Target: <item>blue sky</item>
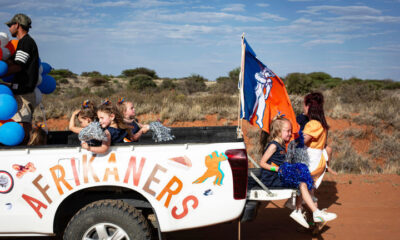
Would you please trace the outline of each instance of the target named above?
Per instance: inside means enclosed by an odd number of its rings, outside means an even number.
[[[327,72],[333,76],[345,78],[358,77],[364,79],[389,79],[400,80],[400,0],[375,0],[363,1],[341,0],[291,0],[251,1],[219,0],[212,1],[202,0],[121,0],[117,1],[97,0],[0,0],[0,22],[4,23],[16,13],[23,12],[31,17],[33,23],[30,33],[37,42],[42,61],[47,62],[57,69],[65,68],[79,74],[84,71],[98,71],[104,74],[119,75],[123,70],[139,67],[154,69],[160,77],[183,77],[198,73],[212,81],[221,76],[226,76],[229,71],[240,65],[241,55],[241,36],[244,31],[247,40],[257,54],[259,59],[277,74],[283,77],[292,72],[300,72],[307,73],[317,71]],[[0,23],[0,32],[9,33],[7,26]]]

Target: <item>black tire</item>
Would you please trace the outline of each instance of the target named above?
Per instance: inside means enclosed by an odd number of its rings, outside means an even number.
[[[106,233],[107,237],[111,236],[114,233],[118,232],[127,237],[121,239],[140,240],[151,240],[151,232],[148,223],[141,213],[134,207],[121,200],[100,200],[87,205],[76,213],[74,217],[69,222],[65,230],[63,239],[68,240],[78,240],[87,238],[88,239],[102,239],[98,236],[102,233]],[[97,233],[97,229],[105,231]],[[99,228],[95,228],[96,225]]]

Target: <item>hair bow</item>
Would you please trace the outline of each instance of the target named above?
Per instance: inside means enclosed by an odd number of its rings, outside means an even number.
[[[89,100],[85,100],[84,102],[83,100],[82,106],[84,109],[89,108],[89,105],[90,101]]]
[[[107,105],[105,106],[111,105],[111,101],[108,99],[104,99],[106,100],[102,100],[104,101],[100,104],[105,105]]]
[[[282,114],[279,110],[276,116],[276,117],[281,118],[285,117],[285,114]]]
[[[120,98],[119,99],[117,103],[119,104],[122,104],[125,100],[126,99],[122,97]]]

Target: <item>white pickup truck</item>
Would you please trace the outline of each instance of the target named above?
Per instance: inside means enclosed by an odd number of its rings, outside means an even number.
[[[248,171],[247,155],[243,139],[236,137],[236,127],[202,127],[198,128],[172,128],[172,134],[176,136],[174,141],[156,144],[148,133],[138,142],[113,145],[107,154],[97,156],[81,148],[75,136],[70,132],[49,132],[47,146],[13,147],[0,146],[0,236],[56,236],[60,238],[72,240],[81,239],[151,239],[152,232],[158,231],[158,238],[162,237],[161,233],[210,225],[234,220],[244,215],[254,216],[244,210],[255,211],[254,205],[247,208],[246,194]]]

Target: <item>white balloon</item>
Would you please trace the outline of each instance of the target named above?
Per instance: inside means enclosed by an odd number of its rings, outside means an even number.
[[[39,88],[36,87],[34,92],[35,94],[35,104],[36,106],[40,104],[42,100],[42,94]]]
[[[40,70],[38,76],[38,81],[36,85],[37,86],[39,86],[42,82],[42,75],[40,74]]]
[[[8,33],[0,32],[0,45],[2,48],[6,46],[9,41],[9,38],[7,34]]]

